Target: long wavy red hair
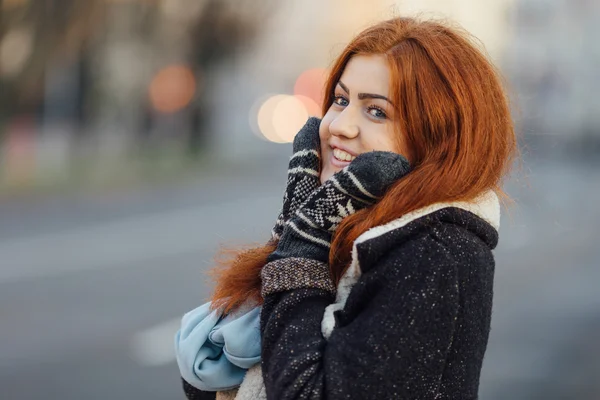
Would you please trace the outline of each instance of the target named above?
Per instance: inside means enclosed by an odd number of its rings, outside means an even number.
[[[407,213],[434,203],[464,200],[471,200],[483,192],[491,189],[503,196],[501,185],[517,151],[516,140],[507,97],[498,72],[482,53],[469,33],[436,21],[423,21],[412,18],[394,18],[368,28],[356,36],[346,47],[334,63],[325,86],[325,99],[322,107],[324,115],[333,102],[334,89],[348,62],[355,55],[383,54],[388,58],[391,72],[392,102],[397,105],[397,136],[409,148],[412,171],[392,186],[379,202],[344,219],[334,234],[330,254],[330,269],[333,280],[337,284],[350,262],[353,242],[361,234],[371,228],[392,221]],[[211,272],[217,282],[212,298],[214,308],[222,308],[226,313],[249,299],[261,304],[260,287],[260,271],[267,257],[275,249],[275,244],[271,243],[264,246],[236,252]]]

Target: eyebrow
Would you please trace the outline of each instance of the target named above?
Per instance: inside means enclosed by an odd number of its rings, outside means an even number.
[[[382,95],[369,93],[359,93],[357,97],[361,100],[369,98],[372,99],[380,99],[384,100],[388,102],[393,106],[393,103],[386,97]],[[347,87],[343,82],[339,81],[338,80],[338,84],[349,96],[350,92]]]

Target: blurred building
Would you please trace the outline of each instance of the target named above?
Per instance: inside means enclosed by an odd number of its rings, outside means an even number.
[[[44,177],[69,174],[82,163],[100,169],[108,169],[147,151],[179,150],[182,157],[193,157],[208,147],[207,126],[214,101],[211,84],[214,72],[224,65],[234,64],[237,54],[254,41],[275,8],[273,0],[259,0],[243,5],[231,0],[202,0],[191,2],[180,0],[85,0],[61,0],[46,2],[27,0],[3,0],[0,4],[0,181],[25,185]]]
[[[493,61],[497,63],[501,62],[505,51],[513,37],[510,26],[509,16],[516,0],[488,0],[484,1],[464,0],[410,0],[406,1],[397,1],[399,12],[430,17],[448,19],[459,24],[481,41],[482,47],[489,55]]]
[[[258,40],[238,60],[217,71],[213,81],[214,109],[212,124],[209,131],[216,147],[227,158],[251,157],[268,152],[288,151],[277,146],[269,145],[269,141],[280,142],[291,141],[290,135],[283,134],[274,127],[273,137],[264,132],[265,128],[258,125],[258,114],[262,105],[273,96],[294,96],[298,80],[303,73],[318,70],[323,71],[327,68],[351,37],[369,24],[386,17],[385,8],[391,2],[380,0],[366,2],[334,0],[324,2],[317,0],[307,0],[302,2],[282,2],[274,16],[265,25]],[[303,112],[297,117],[291,104],[286,116],[282,109],[267,113],[269,119],[280,116],[292,125],[306,118],[311,112]],[[321,109],[317,96],[313,96],[312,108]],[[322,81],[312,83],[315,90],[321,90]],[[281,129],[293,132],[294,128],[283,123]]]
[[[509,15],[511,29],[514,33],[514,39],[508,48],[503,66],[513,85],[513,91],[517,106],[525,132],[532,134],[546,134],[559,135],[567,139],[577,140],[587,137],[600,137],[600,100],[596,94],[600,88],[600,48],[597,43],[597,39],[600,35],[600,2],[593,0],[519,0]]]
[[[594,22],[600,14],[600,2],[589,0],[487,0],[420,0],[328,1],[306,0],[293,2],[217,0],[104,0],[35,2],[31,0],[1,0],[0,11],[0,182],[27,184],[42,177],[67,176],[83,161],[89,168],[122,170],[121,162],[168,152],[179,158],[201,158],[207,156],[225,160],[256,159],[262,155],[288,151],[272,142],[289,142],[306,116],[319,114],[322,84],[327,68],[351,37],[372,23],[397,15],[446,18],[459,24],[480,39],[483,48],[507,76],[518,122],[527,133],[550,133],[575,138],[598,135],[600,102],[594,95],[600,54],[593,42],[599,30]]]
[[[254,126],[262,103],[281,93],[294,94],[295,83],[302,73],[312,68],[327,68],[351,37],[369,25],[395,15],[416,15],[424,17],[447,18],[457,22],[481,40],[482,46],[496,62],[500,60],[511,37],[508,17],[513,0],[491,0],[484,3],[471,0],[452,0],[400,1],[380,0],[367,2],[334,0],[325,2],[310,0],[302,2],[289,2],[280,5],[278,12],[262,32],[261,37],[255,43],[252,50],[237,64],[228,69],[220,71],[219,88],[215,94],[236,92],[236,99],[226,98],[227,106],[221,107],[215,114],[214,124],[210,131],[220,133],[212,136],[226,155],[232,157],[250,157],[257,152],[267,151],[270,147],[248,135],[248,121],[243,118],[250,109],[250,125]],[[257,125],[253,128],[260,135],[277,142],[277,132],[270,134]],[[279,132],[282,141],[290,141],[290,135],[286,132]],[[231,109],[232,99],[237,106],[235,110]],[[290,109],[288,119],[293,120],[293,113]],[[279,130],[287,131],[285,125]]]

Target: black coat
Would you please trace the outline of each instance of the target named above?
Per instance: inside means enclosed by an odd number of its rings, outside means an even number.
[[[468,400],[477,398],[480,373],[490,330],[495,262],[492,253],[498,241],[499,206],[497,197],[491,191],[475,203],[462,203],[432,206],[367,232],[355,242],[351,266],[338,286],[337,299],[329,291],[313,287],[304,287],[266,295],[261,315],[262,347],[262,371],[268,399],[445,399]]]

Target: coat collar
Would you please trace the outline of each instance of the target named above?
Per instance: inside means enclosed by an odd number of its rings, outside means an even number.
[[[400,228],[417,219],[442,209],[447,208],[457,208],[471,212],[490,224],[497,232],[499,230],[500,220],[500,205],[498,197],[494,192],[490,190],[482,194],[472,201],[468,202],[463,202],[437,203],[414,211],[407,214],[386,224],[372,228],[360,235],[354,242],[354,249],[359,244],[382,235],[396,229]]]
[[[337,288],[336,301],[326,308],[322,322],[322,332],[325,338],[328,338],[335,324],[333,313],[343,308],[352,287],[358,280],[362,273],[359,261],[358,246],[368,241],[397,230],[418,219],[439,211],[450,208],[456,208],[470,212],[489,224],[498,233],[500,222],[500,205],[498,197],[492,190],[483,193],[473,200],[466,202],[437,203],[414,211],[403,216],[386,224],[372,228],[360,235],[353,244],[351,264],[342,277]]]

